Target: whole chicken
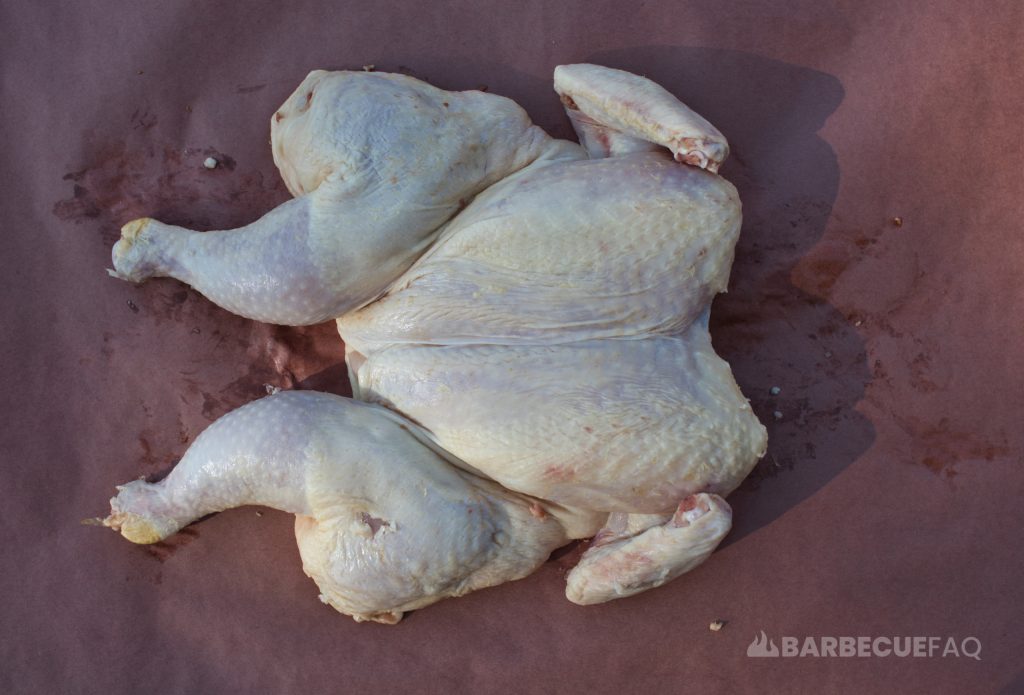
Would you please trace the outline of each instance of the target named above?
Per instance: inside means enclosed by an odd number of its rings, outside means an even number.
[[[356,619],[395,623],[405,611],[529,574],[570,539],[594,538],[567,581],[567,598],[579,604],[597,603],[658,586],[703,562],[732,526],[725,499],[766,451],[766,433],[709,340],[707,319],[712,297],[726,288],[742,217],[736,190],[716,173],[729,148],[720,132],[662,88],[645,78],[598,65],[558,66],[553,80],[581,144],[550,138],[507,98],[477,91],[447,92],[401,74],[313,71],[270,120],[274,160],[294,198],[240,229],[200,233],[143,218],[126,224],[113,250],[114,276],[135,282],[158,276],[177,277],[232,313],[275,324],[302,325],[335,319],[345,347],[354,400],[312,392],[284,392],[252,403],[224,416],[200,435],[168,477],[156,484],[136,481],[120,487],[105,523],[136,543],[155,543],[205,514],[244,504],[262,504],[294,513],[303,569],[318,583],[322,600]]]

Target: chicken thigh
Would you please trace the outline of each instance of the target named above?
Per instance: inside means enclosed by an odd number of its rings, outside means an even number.
[[[259,504],[295,513],[298,545],[305,571],[321,587],[321,600],[359,620],[395,623],[404,611],[526,575],[546,559],[550,551],[569,541],[565,527],[578,523],[571,514],[511,492],[453,466],[413,434],[414,426],[386,409],[327,394],[311,392],[284,392],[246,405],[219,419],[199,436],[167,478],[154,484],[139,480],[120,487],[107,522],[134,543],[152,543],[163,539],[203,515],[246,504]]]
[[[568,580],[567,596],[576,603],[598,603],[659,585],[704,561],[730,529],[731,511],[724,500],[765,452],[766,435],[724,362],[713,351],[706,323],[712,297],[726,288],[741,219],[736,189],[715,173],[729,151],[723,136],[653,81],[593,64],[557,67],[554,83],[583,146],[550,138],[507,98],[478,92],[446,92],[399,74],[312,72],[270,122],[275,160],[294,198],[244,229],[199,233],[145,219],[129,222],[113,252],[114,275],[137,282],[161,274],[185,281],[230,311],[259,320],[297,325],[337,318],[356,402],[313,393],[281,394],[242,408],[212,425],[164,482],[122,487],[105,522],[134,542],[153,542],[206,513],[238,504],[263,503],[293,512],[304,565],[333,607],[358,618],[395,622],[403,611],[526,574],[567,539],[597,536]],[[258,420],[260,436],[244,435]]]

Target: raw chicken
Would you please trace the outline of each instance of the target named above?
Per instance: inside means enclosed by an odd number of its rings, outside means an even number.
[[[296,536],[305,571],[321,587],[321,600],[356,619],[395,623],[405,611],[528,574],[569,539],[565,526],[573,530],[577,516],[547,504],[544,518],[536,518],[539,503],[448,464],[443,455],[411,433],[419,428],[386,409],[327,394],[292,391],[255,401],[222,417],[199,436],[167,478],[154,485],[139,480],[120,487],[107,522],[134,543],[150,543],[163,539],[202,515],[246,504],[266,505],[296,514]]]
[[[293,512],[304,566],[332,607],[360,619],[396,622],[406,610],[526,575],[568,539],[597,536],[568,579],[568,599],[586,605],[624,596],[661,584],[704,561],[730,529],[732,513],[723,498],[739,484],[766,449],[766,435],[710,341],[706,323],[712,298],[725,289],[741,220],[735,188],[715,173],[729,150],[721,134],[662,88],[639,76],[590,64],[557,67],[554,83],[583,146],[548,137],[509,99],[479,92],[445,92],[403,75],[313,71],[273,117],[271,127],[274,158],[294,199],[240,230],[198,233],[143,218],[127,224],[113,254],[115,276],[134,281],[165,275],[187,282],[227,310],[260,320],[297,326],[337,317],[356,401],[305,392],[274,395],[225,416],[198,438],[176,469],[161,483],[122,486],[105,523],[135,542],[157,542],[201,515],[241,504],[264,504]]]

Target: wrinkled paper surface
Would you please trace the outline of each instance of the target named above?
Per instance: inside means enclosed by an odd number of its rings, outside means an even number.
[[[0,216],[3,299],[0,487],[3,546],[0,691],[7,692],[647,692],[996,691],[1024,689],[1022,510],[1024,446],[1024,243],[1021,228],[1022,17],[1014,3],[765,2],[525,3],[133,2],[34,3],[10,0],[0,8],[4,138]],[[376,66],[454,89],[484,88],[515,99],[554,136],[573,137],[550,82],[554,65],[585,60],[653,77],[714,123],[730,139],[734,153],[722,173],[739,187],[746,216],[729,293],[714,301],[712,337],[770,432],[770,452],[731,500],[737,525],[705,566],[659,590],[603,606],[580,608],[564,600],[564,576],[582,548],[564,550],[529,578],[415,612],[397,627],[357,624],[318,602],[315,585],[303,575],[288,514],[249,507],[218,514],[153,547],[138,547],[78,520],[104,515],[115,484],[166,472],[210,421],[276,387],[347,391],[342,345],[330,324],[304,329],[265,326],[231,316],[176,281],[155,280],[138,287],[106,277],[119,225],[142,214],[204,230],[245,224],[287,198],[268,148],[269,117],[310,69]],[[981,660],[961,656],[749,659],[745,649],[762,630],[778,643],[783,636],[976,636]]]

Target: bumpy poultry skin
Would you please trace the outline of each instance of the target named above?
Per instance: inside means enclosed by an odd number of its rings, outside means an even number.
[[[670,513],[683,498],[702,491],[726,496],[743,480],[764,443],[762,431],[732,379],[727,364],[714,354],[704,327],[694,327],[681,336],[599,340],[552,346],[473,346],[433,347],[405,346],[386,349],[363,364],[359,371],[360,398],[392,407],[427,428],[440,446],[510,489],[565,505],[609,512]]]
[[[678,165],[663,151],[596,160],[563,158],[536,162],[488,189],[446,226],[437,243],[377,301],[338,320],[339,330],[351,350],[368,352],[395,344],[452,345],[457,344],[561,344],[597,338],[681,333],[708,307],[714,295],[725,290],[742,219],[735,189],[725,180],[694,167]]]
[[[183,462],[163,484],[132,483],[121,490],[105,523],[137,542],[154,542],[207,512],[243,503],[267,503],[298,514],[296,529],[305,567],[332,606],[357,618],[396,622],[406,610],[526,574],[565,539],[598,536],[568,579],[567,596],[576,603],[598,603],[659,585],[702,562],[729,530],[732,514],[724,500],[764,452],[765,432],[710,342],[706,316],[715,293],[725,290],[741,219],[734,187],[715,174],[729,148],[719,132],[654,82],[626,73],[589,64],[557,67],[554,83],[583,146],[549,138],[511,100],[477,92],[446,92],[401,75],[312,72],[271,120],[273,155],[294,199],[241,229],[200,234],[145,218],[128,224],[113,252],[115,275],[135,282],[164,274],[188,282],[221,306],[247,317],[294,325],[337,317],[356,399],[383,404],[362,420],[348,414],[358,402],[302,401],[317,416],[294,422],[286,447],[267,441],[274,453],[237,455],[239,425],[212,425],[202,445],[217,453],[200,466]],[[459,495],[493,511],[488,539],[450,509]],[[281,478],[281,462],[295,458],[294,450],[304,451],[302,469],[332,471],[327,477]],[[326,524],[322,510],[350,507],[354,488],[366,518]],[[355,466],[362,426],[377,433],[372,465]],[[149,505],[157,489],[173,489],[173,517]],[[273,413],[285,393],[236,411]],[[274,480],[275,496],[254,494],[263,478]],[[209,489],[237,490],[208,505]],[[378,525],[403,514],[411,521],[391,526]],[[392,423],[381,440],[379,418]],[[331,426],[330,418],[363,425]],[[327,431],[333,448],[319,446]],[[435,482],[448,493],[428,493]]]
[[[551,150],[553,141],[511,100],[480,92],[446,92],[404,75],[313,71],[271,119],[271,141],[275,161],[289,190],[296,196],[249,225],[236,229],[198,233],[143,217],[126,225],[113,251],[114,276],[137,283],[156,276],[170,276],[187,283],[227,310],[247,318],[284,325],[308,325],[334,319],[375,299],[432,244],[442,226],[480,192]]]
[[[296,514],[296,534],[305,571],[321,588],[321,600],[360,620],[395,623],[405,611],[529,574],[568,538],[556,512],[541,519],[535,517],[534,502],[450,465],[443,457],[410,434],[410,423],[385,409],[328,394],[309,392],[285,392],[256,401],[227,414],[203,432],[168,477],[155,484],[137,480],[121,487],[107,522],[131,541],[145,543],[158,541],[203,515],[246,504],[261,504]]]
[[[385,404],[424,425],[443,447],[511,489],[563,503],[606,511],[667,512],[686,496],[704,490],[726,495],[744,478],[764,443],[763,431],[731,377],[728,366],[713,353],[706,327],[696,320],[726,284],[740,224],[739,204],[731,184],[695,167],[680,166],[660,151],[608,159],[535,163],[484,192],[449,225],[436,244],[381,299],[338,320],[360,398]]]

